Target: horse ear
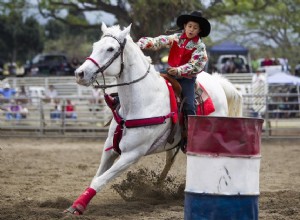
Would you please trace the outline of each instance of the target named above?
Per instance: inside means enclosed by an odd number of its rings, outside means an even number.
[[[103,33],[106,32],[107,28],[106,24],[103,22],[102,23],[101,29]]]
[[[131,24],[123,30],[120,35],[122,38],[126,38],[126,37],[130,32],[131,28]]]

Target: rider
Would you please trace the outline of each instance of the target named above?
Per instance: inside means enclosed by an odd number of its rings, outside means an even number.
[[[167,70],[168,74],[174,76],[180,84],[182,88],[182,97],[185,101],[183,107],[184,115],[196,115],[196,110],[194,101],[195,99],[195,93],[194,88],[197,74],[199,74],[204,68],[208,59],[206,51],[206,47],[202,39],[203,37],[207,37],[209,35],[211,28],[209,21],[203,17],[201,12],[195,11],[190,14],[186,14],[180,15],[177,19],[177,26],[180,28],[176,30],[181,32],[170,35],[162,35],[154,38],[146,37],[139,39],[137,43],[141,49],[148,49],[157,50],[164,47],[171,48],[169,54],[168,61],[169,67]]]

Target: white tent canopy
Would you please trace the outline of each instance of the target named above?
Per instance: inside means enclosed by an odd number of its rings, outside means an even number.
[[[300,77],[295,76],[284,72],[275,72],[277,73],[269,74],[268,73],[267,82],[269,84],[283,84],[296,85],[300,85]]]

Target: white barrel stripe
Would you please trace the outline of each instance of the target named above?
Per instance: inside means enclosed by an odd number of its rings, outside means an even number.
[[[195,156],[187,155],[187,161],[186,184],[185,191],[187,192],[202,193],[224,195],[259,195],[259,179],[260,157],[244,158],[219,157],[201,156]]]

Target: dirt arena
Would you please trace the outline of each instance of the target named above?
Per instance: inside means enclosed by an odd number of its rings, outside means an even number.
[[[72,217],[63,215],[62,211],[71,205],[74,200],[78,197],[89,184],[98,167],[103,141],[94,139],[69,139],[5,138],[1,137],[0,142],[0,211],[0,219],[9,220],[36,219],[40,220],[59,219],[65,218],[69,219],[110,220],[120,219],[125,220],[157,219],[172,220],[183,219],[184,213],[184,193],[186,157],[181,152],[163,187],[159,188],[155,187],[155,180],[163,165],[164,154],[150,156],[144,158],[107,186],[93,198],[84,216]],[[262,155],[260,175],[260,188],[261,194],[259,200],[259,215],[261,220],[293,220],[300,219],[300,140],[282,140],[262,141]]]

